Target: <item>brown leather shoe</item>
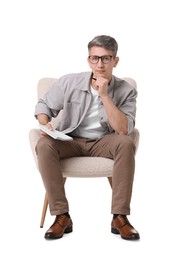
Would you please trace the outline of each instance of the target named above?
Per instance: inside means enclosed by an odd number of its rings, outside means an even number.
[[[112,220],[111,227],[111,232],[115,234],[120,234],[123,239],[132,240],[136,240],[140,239],[140,238],[139,234],[129,222],[126,215],[119,215],[114,219]]]
[[[48,239],[58,239],[62,237],[64,233],[68,233],[72,232],[73,228],[73,224],[71,219],[70,216],[67,216],[64,214],[60,215],[58,215],[55,220],[51,227],[49,228],[45,234],[45,238]]]

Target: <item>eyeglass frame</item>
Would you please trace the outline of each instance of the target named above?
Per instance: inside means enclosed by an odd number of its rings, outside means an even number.
[[[96,56],[98,55],[91,55],[89,56],[88,57],[88,58],[91,64],[96,64],[100,61],[98,60],[101,59],[102,63],[107,64],[111,62],[112,58],[114,58],[114,56],[110,55]],[[93,63],[90,59],[92,57],[93,57],[97,58],[97,62]],[[103,61],[105,60],[102,60],[106,57],[110,57],[110,59],[107,63]]]

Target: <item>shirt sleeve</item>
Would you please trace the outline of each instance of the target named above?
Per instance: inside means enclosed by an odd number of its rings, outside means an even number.
[[[56,117],[61,109],[63,108],[63,103],[64,95],[61,87],[60,80],[57,80],[43,97],[39,99],[35,107],[35,112],[34,114],[36,118],[38,114],[46,114],[48,117],[50,122],[52,118],[52,117]]]
[[[136,106],[137,94],[138,94],[136,89],[132,87],[128,92],[126,92],[127,94],[124,100],[124,101],[120,107],[119,107],[122,112],[127,116],[128,122],[128,134],[130,134],[133,130],[135,126],[136,112]]]

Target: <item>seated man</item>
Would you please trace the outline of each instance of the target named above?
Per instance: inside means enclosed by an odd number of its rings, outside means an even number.
[[[52,117],[56,117],[61,109],[63,111],[62,116],[58,125],[57,130],[61,131],[73,137],[73,141],[63,141],[54,139],[42,132],[42,136],[39,140],[36,149],[39,168],[48,198],[50,213],[55,216],[55,220],[45,234],[45,239],[57,239],[62,237],[66,233],[72,232],[73,227],[73,223],[69,213],[69,205],[66,197],[62,173],[60,166],[60,160],[66,158],[84,156],[91,156],[111,158],[115,161],[113,169],[112,184],[112,199],[111,212],[113,216],[111,224],[111,232],[115,234],[120,234],[123,239],[136,240],[140,238],[139,234],[130,223],[127,218],[130,213],[130,206],[134,176],[135,164],[135,146],[130,134],[133,130],[135,125],[136,103],[137,91],[127,82],[113,75],[113,68],[117,66],[119,59],[117,55],[118,44],[114,38],[104,35],[100,35],[91,40],[88,44],[88,64],[92,71],[71,74],[63,76],[56,81],[52,87],[36,105],[35,112],[35,116],[40,124],[45,125],[52,130],[51,121]]]

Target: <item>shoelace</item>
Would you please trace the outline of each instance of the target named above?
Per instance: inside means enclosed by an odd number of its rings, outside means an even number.
[[[63,215],[60,215],[56,216],[56,218],[53,225],[57,223],[62,227],[63,227],[62,222],[63,224],[63,220],[66,216],[62,214]]]
[[[132,227],[132,226],[125,215],[119,215],[119,219],[121,220],[122,224],[122,226],[128,225]]]

